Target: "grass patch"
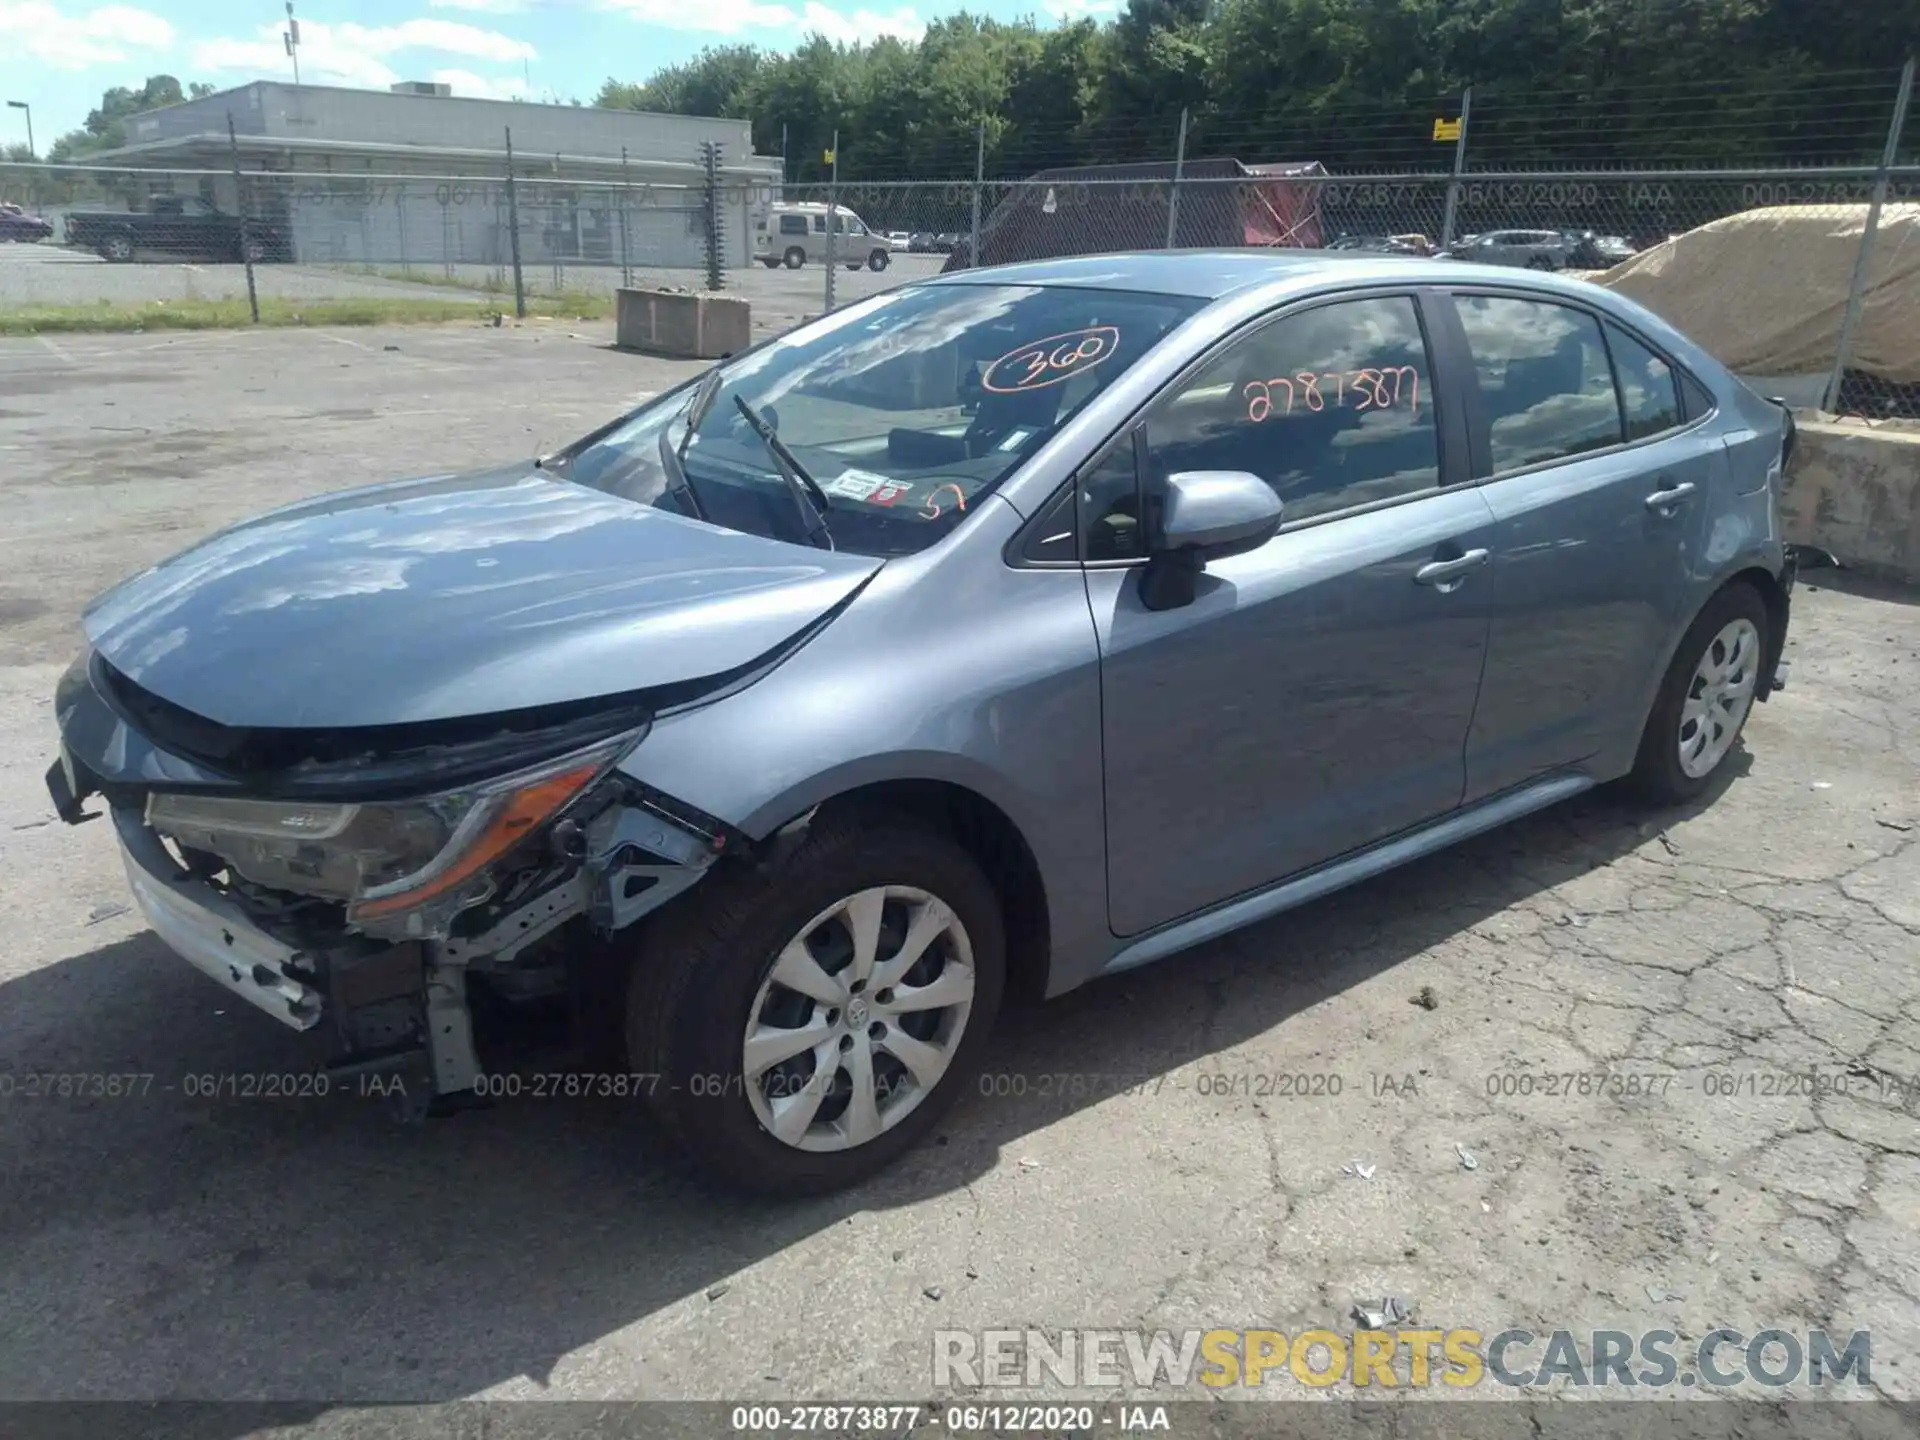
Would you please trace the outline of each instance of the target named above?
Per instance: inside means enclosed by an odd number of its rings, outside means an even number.
[[[222,299],[189,299],[132,303],[104,301],[88,304],[29,306],[0,310],[0,336],[174,330],[242,329],[254,325],[245,297]],[[262,296],[260,300],[260,325],[280,327],[404,325],[483,320],[498,313],[512,317],[511,299],[495,304],[410,297],[367,297],[305,300]],[[592,320],[611,317],[615,310],[613,296],[591,292],[563,292],[557,295],[528,295],[528,317]]]

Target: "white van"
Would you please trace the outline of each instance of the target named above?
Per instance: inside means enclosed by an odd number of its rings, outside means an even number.
[[[783,265],[796,270],[812,260],[825,261],[829,206],[823,202],[775,202],[759,220],[753,256],[769,269]],[[862,219],[842,204],[834,207],[835,234],[834,259],[852,269],[885,270],[890,262],[890,246],[884,238],[871,232]]]

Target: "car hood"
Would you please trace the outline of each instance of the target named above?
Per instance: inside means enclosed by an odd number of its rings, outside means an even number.
[[[775,649],[855,592],[883,562],[730,531],[518,467],[507,470],[430,478],[341,492],[284,508],[231,528],[104,593],[84,614],[87,637],[107,663],[141,688],[200,716],[233,727],[352,727],[450,719],[618,695],[725,674]]]

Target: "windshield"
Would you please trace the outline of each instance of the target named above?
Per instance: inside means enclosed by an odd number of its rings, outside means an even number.
[[[741,399],[768,424],[827,498],[826,524],[834,547],[871,555],[911,554],[943,536],[1080,409],[1204,302],[1186,297],[1067,287],[952,284],[903,288],[842,309],[721,366],[722,384],[692,437],[682,433],[691,384],[654,401],[597,440],[549,464],[564,479],[641,502],[693,514],[684,490],[671,489],[659,439],[668,429],[701,514],[715,525],[805,543],[804,519],[764,440],[742,414]]]

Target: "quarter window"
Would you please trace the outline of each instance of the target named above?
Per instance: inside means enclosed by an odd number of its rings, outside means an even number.
[[[1156,481],[1181,471],[1228,470],[1256,474],[1275,489],[1288,522],[1437,486],[1439,461],[1431,366],[1415,303],[1411,297],[1391,296],[1327,304],[1274,321],[1218,355],[1151,412],[1147,421],[1150,468]]]
[[[1657,435],[1680,424],[1679,396],[1674,368],[1646,346],[1612,325],[1607,325],[1607,336],[1619,387],[1626,437],[1629,441]]]
[[[1588,313],[1553,303],[1493,296],[1468,295],[1453,297],[1468,341],[1489,426],[1493,471],[1498,474],[1619,444],[1623,440],[1620,407],[1599,322]]]

